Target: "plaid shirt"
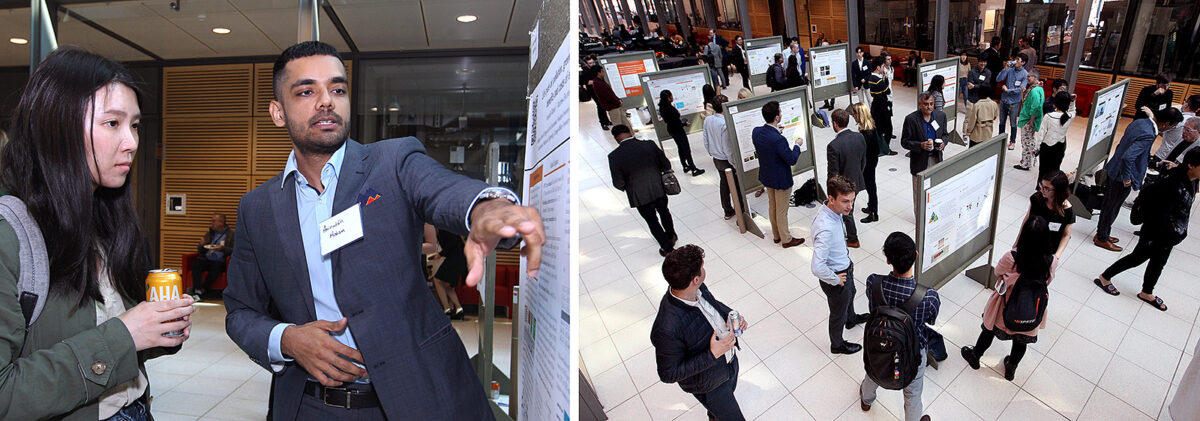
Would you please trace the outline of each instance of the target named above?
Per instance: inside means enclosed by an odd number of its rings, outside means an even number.
[[[884,299],[888,305],[900,307],[907,301],[914,291],[916,283],[914,278],[901,278],[891,275],[880,275],[872,274],[866,280],[866,292],[869,302],[869,308],[873,308],[877,305],[872,288],[873,282],[883,282],[882,286]],[[913,315],[917,332],[922,349],[926,348],[929,329],[927,325],[935,325],[940,306],[940,299],[936,290],[929,288],[920,304],[916,308]]]

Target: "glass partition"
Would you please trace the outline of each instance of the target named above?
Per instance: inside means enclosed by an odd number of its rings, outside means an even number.
[[[1142,0],[1135,10],[1130,10],[1130,16],[1137,22],[1131,34],[1131,42],[1121,60],[1121,72],[1150,78],[1162,72],[1173,79],[1196,80],[1200,71],[1193,62],[1198,57],[1196,39],[1196,27],[1200,9],[1200,0]]]

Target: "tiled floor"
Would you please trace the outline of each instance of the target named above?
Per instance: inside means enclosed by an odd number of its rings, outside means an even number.
[[[192,317],[193,325],[191,336],[178,354],[151,360],[146,364],[151,387],[153,413],[157,421],[231,420],[249,420],[258,421],[266,419],[271,374],[255,364],[230,340],[225,331],[225,310],[219,301],[205,301],[197,305],[197,310]],[[511,343],[511,321],[497,317],[494,332],[494,345],[495,364],[503,373],[508,374]],[[466,348],[468,355],[474,355],[478,348],[478,325],[474,316],[468,316],[467,320],[452,322]]]
[[[1114,281],[1123,294],[1115,298],[1098,291],[1090,280],[1120,255],[1090,245],[1096,221],[1079,219],[1051,290],[1048,325],[1022,361],[1014,383],[1003,379],[1000,361],[1010,344],[998,340],[983,358],[984,367],[977,371],[967,369],[957,350],[962,344],[972,344],[979,331],[980,314],[990,291],[961,275],[941,288],[942,308],[935,327],[945,335],[951,356],[936,370],[928,370],[923,400],[932,419],[1131,420],[1170,419],[1165,409],[1200,337],[1197,315],[1200,299],[1192,269],[1200,259],[1200,236],[1193,235],[1175,249],[1156,291],[1171,308],[1164,314],[1136,300],[1144,267],[1119,275]],[[669,200],[681,244],[695,243],[706,249],[707,283],[717,298],[743,313],[751,323],[740,355],[741,371],[736,395],[748,419],[897,419],[903,416],[902,395],[883,390],[874,409],[864,414],[857,408],[855,387],[863,376],[861,354],[835,356],[828,352],[827,305],[808,267],[812,250],[808,244],[785,250],[767,240],[737,233],[736,225],[721,218],[716,173],[698,132],[690,137],[696,163],[708,172],[698,178],[680,174],[683,192]],[[668,288],[660,273],[661,259],[641,217],[628,204],[624,194],[612,188],[606,156],[616,144],[597,124],[594,105],[580,104],[580,136],[576,168],[580,178],[580,355],[609,417],[616,420],[705,420],[705,411],[692,396],[658,380],[649,332],[659,301]],[[882,158],[877,170],[881,203],[879,223],[858,224],[863,247],[850,252],[860,271],[857,305],[865,308],[862,283],[866,274],[888,271],[880,249],[889,231],[913,232],[911,182],[904,153]],[[1011,247],[1033,190],[1034,174],[1010,168],[1019,161],[1019,149],[1007,156],[996,245],[1003,250]],[[792,235],[807,237],[816,209],[791,208],[789,217]],[[1077,163],[1086,123],[1086,118],[1073,121],[1065,167]],[[905,110],[916,109],[913,88],[897,88],[895,124],[898,136]],[[1125,209],[1113,230],[1124,246],[1135,242]],[[816,149],[821,152],[833,136],[831,129],[816,129]],[[750,198],[750,207],[761,214],[767,211],[766,198]],[[674,144],[664,143],[673,165],[678,165]],[[846,332],[849,340],[861,340],[862,327]],[[818,153],[818,168],[824,181],[824,153]],[[952,155],[966,149],[952,144],[946,151]],[[766,232],[770,224],[761,216],[756,219]],[[1193,232],[1200,232],[1200,222],[1193,218]],[[735,75],[731,87],[741,84]]]

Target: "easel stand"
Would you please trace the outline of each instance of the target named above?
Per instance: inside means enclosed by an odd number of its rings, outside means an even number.
[[[748,209],[743,209],[742,205],[745,201],[745,194],[741,190],[735,180],[736,175],[732,169],[728,168],[723,171],[723,182],[728,183],[729,189],[734,196],[739,199],[734,201],[733,206],[735,210],[735,218],[738,225],[739,233],[743,234],[749,231],[760,238],[765,238],[765,236],[757,224],[753,222],[752,217]]]

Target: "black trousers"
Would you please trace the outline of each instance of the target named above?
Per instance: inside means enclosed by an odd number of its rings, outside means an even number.
[[[843,220],[845,227],[845,240],[849,242],[858,242],[857,229],[855,223],[854,216],[854,212],[852,208],[849,214],[841,216]]]
[[[741,64],[735,64],[735,67],[738,73],[742,76],[743,86],[744,88],[751,89],[749,81],[750,73],[747,64],[743,63]]]
[[[208,260],[203,256],[199,256],[192,265],[192,286],[193,292],[196,290],[203,291],[207,291],[220,275],[226,271],[226,265],[224,259],[217,261]],[[202,272],[207,272],[207,275],[202,277]]]
[[[693,171],[697,169],[692,158],[688,136],[685,131],[675,131],[668,133],[671,135],[677,146],[678,153],[683,171],[688,172]]]
[[[1124,202],[1131,192],[1131,187],[1126,187],[1121,180],[1108,179],[1105,189],[1105,193],[1097,225],[1097,238],[1102,241],[1107,241],[1111,232],[1111,228],[1116,219],[1119,214]]]
[[[715,159],[714,157],[713,161],[717,171],[720,175],[719,187],[722,207],[726,216],[732,215],[736,212],[732,205],[732,197],[737,197],[741,209],[745,212],[746,210],[744,199],[741,192],[740,181],[737,176],[737,172],[729,161]],[[725,169],[729,169],[733,170],[733,178],[738,192],[731,192],[728,182],[725,175]]]
[[[891,151],[890,144],[893,134],[893,124],[891,118],[892,116],[890,102],[885,99],[875,99],[871,105],[871,112],[877,127],[877,132],[884,140],[884,144],[888,145],[888,151],[881,151],[886,153]]]
[[[1053,146],[1048,146],[1044,144],[1040,145],[1038,154],[1040,158],[1039,167],[1039,175],[1055,170],[1059,170],[1065,154],[1066,142],[1061,142]]]
[[[723,79],[720,82],[722,88],[727,88],[729,85],[729,71],[728,67],[725,63],[720,66],[719,72]]]
[[[846,322],[857,315],[854,310],[853,300],[856,290],[853,277],[853,264],[844,271],[837,272],[846,274],[846,280],[843,286],[835,286],[819,280],[822,291],[826,296],[830,311],[829,326],[829,331],[831,346],[836,348],[844,345],[843,332]]]
[[[996,335],[991,330],[982,329],[974,348],[974,352],[977,357],[982,355],[991,345]],[[1027,351],[1027,344],[1016,341],[1013,341],[1012,348],[1009,358],[1009,362],[1015,365],[1019,363]]]
[[[1119,259],[1104,271],[1102,275],[1105,279],[1111,281],[1113,277],[1124,271],[1140,265],[1149,261],[1143,280],[1142,293],[1153,294],[1153,290],[1171,253],[1173,246],[1164,244],[1161,240],[1146,238],[1147,233],[1143,230],[1143,236],[1138,241],[1131,253]]]
[[[876,168],[878,164],[878,156],[868,156],[866,166],[864,169],[864,182],[866,191],[868,195],[868,201],[867,208],[869,213],[878,213],[878,200],[876,178]]]
[[[652,235],[659,244],[660,248],[664,250],[673,250],[673,238],[676,234],[670,212],[668,206],[668,199],[665,195],[653,202],[636,207],[639,213],[646,221]]]
[[[599,121],[602,126],[610,126],[613,124],[607,113],[595,99],[592,100],[595,104]]]
[[[739,365],[738,358],[734,357],[733,362],[726,364],[731,371],[730,379],[723,383],[715,389],[709,392],[700,394],[693,394],[706,409],[708,417],[720,421],[745,421],[744,417],[734,394],[737,384],[737,379],[739,372]]]

